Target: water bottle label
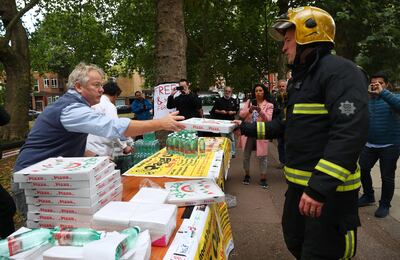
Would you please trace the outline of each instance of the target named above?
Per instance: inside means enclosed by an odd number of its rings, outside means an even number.
[[[8,243],[9,255],[12,256],[22,251],[23,248],[22,241],[17,239],[19,237],[10,236],[8,239]]]
[[[72,244],[73,236],[71,231],[65,230],[60,230],[62,231],[58,231],[54,236],[54,239],[57,240],[58,244],[58,245],[65,246],[70,245]]]

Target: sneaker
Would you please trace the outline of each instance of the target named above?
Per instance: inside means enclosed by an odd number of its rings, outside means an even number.
[[[375,217],[380,218],[385,218],[389,213],[389,207],[383,206],[381,204],[375,212]]]
[[[363,194],[358,200],[358,207],[361,207],[368,206],[375,202],[375,201],[374,197],[372,197],[369,195]]]
[[[260,181],[260,185],[261,185],[263,189],[267,189],[268,187],[268,185],[265,179],[264,179]]]
[[[250,183],[250,176],[249,175],[245,175],[244,180],[243,178],[242,184],[247,185],[251,184]]]

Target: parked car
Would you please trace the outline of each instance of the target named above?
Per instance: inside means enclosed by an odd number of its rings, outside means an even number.
[[[131,107],[128,105],[117,105],[116,108],[117,108],[117,112],[118,114],[122,114],[131,113]]]
[[[213,92],[209,91],[207,92],[199,92],[198,95],[202,102],[202,108],[204,117],[209,118],[210,116],[210,112],[215,102],[215,100],[219,98],[220,96],[217,92]]]
[[[37,118],[41,113],[40,111],[32,110],[28,110],[28,116],[33,119]]]

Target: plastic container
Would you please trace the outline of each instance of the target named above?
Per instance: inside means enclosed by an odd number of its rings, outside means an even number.
[[[87,228],[70,228],[64,229],[56,228],[51,232],[52,236],[52,240],[51,242],[56,245],[65,246],[79,246],[77,247],[83,246],[88,243],[92,241],[99,240],[101,237],[101,233],[100,233],[93,229]]]
[[[14,255],[28,250],[41,245],[49,241],[51,237],[51,230],[49,229],[37,228],[39,229],[33,229],[30,231],[13,236],[10,236],[6,239],[0,240],[0,253],[1,259],[12,256]]]

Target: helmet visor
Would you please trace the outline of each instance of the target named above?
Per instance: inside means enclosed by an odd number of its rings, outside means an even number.
[[[269,29],[269,33],[272,38],[278,41],[283,41],[284,39],[284,35],[287,29],[293,26],[294,26],[294,24],[286,20],[279,20],[278,18],[277,22],[270,27]]]

